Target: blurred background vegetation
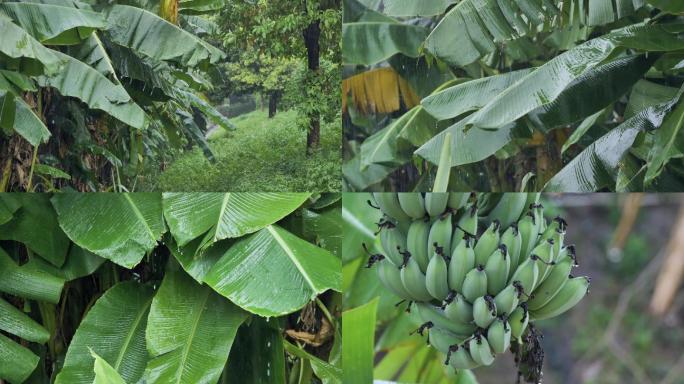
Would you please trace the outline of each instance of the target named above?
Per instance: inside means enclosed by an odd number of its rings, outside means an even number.
[[[569,224],[565,243],[576,245],[579,265],[573,274],[591,276],[592,284],[589,295],[564,316],[535,323],[544,334],[543,345],[545,352],[543,383],[619,384],[623,383],[684,384],[684,293],[680,291],[684,265],[684,197],[676,194],[620,194],[560,195],[544,194],[542,198],[546,217],[563,216]],[[363,230],[365,223],[372,232],[376,213],[365,204],[370,195],[345,193],[343,212],[346,227],[344,255],[345,307],[347,311],[371,302],[379,296],[376,329],[374,379],[406,383],[473,383],[473,377],[426,376],[434,363],[444,358],[426,346],[425,340],[416,335],[408,337],[408,332],[420,325],[403,315],[400,321],[393,320],[401,309],[394,306],[398,299],[386,293],[378,284],[375,271],[365,269],[365,255],[360,243],[367,240],[368,232]],[[479,384],[516,383],[516,368],[511,353],[497,359],[492,366],[473,370]],[[369,213],[360,217],[359,212]]]

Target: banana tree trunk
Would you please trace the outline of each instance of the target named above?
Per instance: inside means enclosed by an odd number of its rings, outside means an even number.
[[[308,69],[313,72],[314,76],[318,76],[320,61],[320,35],[321,31],[320,26],[320,21],[316,20],[308,25],[306,29],[303,32],[304,41],[307,52],[308,64]],[[318,111],[311,111],[308,116],[309,120],[309,130],[307,136],[307,154],[311,154],[315,148],[319,147],[320,141],[320,115]]]
[[[159,16],[172,23],[177,25],[178,17],[179,0],[161,0],[159,12]]]
[[[276,91],[274,91],[269,94],[269,119],[275,117],[277,113],[277,106],[280,96],[280,92]]]

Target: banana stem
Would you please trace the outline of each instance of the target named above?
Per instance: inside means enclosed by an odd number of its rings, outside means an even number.
[[[315,301],[319,308],[323,313],[330,323],[334,331],[335,329],[335,324],[331,315],[331,314],[325,305],[320,299],[321,298],[316,297]]]
[[[34,147],[33,153],[30,170],[27,185],[26,191],[30,193],[33,185],[32,180],[38,152],[39,145],[38,145]]]

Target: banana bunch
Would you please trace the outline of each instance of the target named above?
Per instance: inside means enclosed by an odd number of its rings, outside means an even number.
[[[563,219],[557,218],[549,222],[544,217],[538,194],[514,193],[500,194],[436,193],[376,193],[370,205],[383,211],[378,234],[384,253],[371,255],[368,268],[377,263],[377,274],[385,287],[409,303],[409,309],[415,310],[424,323],[417,331],[421,334],[428,329],[428,343],[447,356],[445,363],[456,369],[470,369],[491,364],[497,355],[509,350],[511,342],[521,343],[529,322],[558,316],[576,305],[588,293],[589,277],[571,277],[571,271],[576,262],[574,247],[563,243],[567,225]]]

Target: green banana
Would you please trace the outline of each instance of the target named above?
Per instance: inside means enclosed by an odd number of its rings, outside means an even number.
[[[463,213],[459,219],[458,226],[460,230],[457,238],[463,238],[465,233],[473,237],[477,236],[478,229],[478,212],[477,205],[473,203],[468,205]]]
[[[428,291],[432,296],[434,298],[440,301],[444,300],[449,294],[449,290],[447,271],[447,264],[443,254],[439,248],[429,262],[426,273],[426,287]]]
[[[552,239],[542,240],[529,254],[538,256],[541,262],[539,266],[539,275],[535,287],[539,284],[544,281],[554,263],[554,257],[553,253],[554,249],[554,243]]]
[[[425,198],[425,208],[428,214],[432,217],[440,216],[446,211],[447,205],[449,198],[449,193],[439,193],[435,192],[433,193],[426,193]]]
[[[462,287],[462,293],[468,302],[473,303],[478,298],[487,294],[487,277],[483,266],[479,265],[466,274]]]
[[[450,289],[461,292],[464,280],[467,273],[475,267],[475,257],[474,252],[471,246],[471,239],[466,239],[458,244],[452,253],[451,259],[449,264],[448,273],[448,281]]]
[[[487,366],[491,365],[495,357],[488,342],[486,338],[480,335],[476,335],[475,337],[470,340],[468,345],[469,347],[471,358],[477,363],[481,365]]]
[[[480,216],[486,217],[489,216],[492,211],[503,197],[505,195],[502,193],[487,193],[479,196],[477,201],[479,210],[480,212]]]
[[[489,257],[494,251],[498,247],[500,238],[499,231],[500,225],[498,221],[494,221],[480,237],[477,242],[474,248],[476,264],[481,265],[485,265]]]
[[[500,245],[498,249],[496,249],[488,259],[485,266],[485,272],[487,276],[487,285],[488,283],[487,292],[491,295],[497,295],[507,284],[510,266],[510,259],[507,254],[507,249],[505,245]]]
[[[447,205],[454,211],[458,210],[466,205],[470,196],[470,193],[462,192],[449,192],[449,197]]]
[[[588,277],[575,277],[569,279],[552,299],[539,309],[530,312],[530,316],[535,320],[541,320],[551,318],[561,314],[573,307],[587,294],[590,283]]]
[[[450,346],[456,344],[463,342],[464,338],[437,326],[433,326],[429,332],[429,341],[431,346],[441,352],[448,355]]]
[[[473,309],[472,304],[468,303],[465,298],[461,294],[454,291],[451,291],[445,302],[444,309],[444,313],[446,317],[453,321],[468,324],[472,323],[474,319],[473,316]]]
[[[385,259],[378,262],[377,274],[384,285],[397,296],[406,300],[414,300],[415,298],[411,294],[406,291],[402,282],[399,269],[392,264],[392,263]]]
[[[404,264],[404,257],[401,252],[402,249],[406,250],[406,237],[402,231],[391,223],[385,223],[385,225],[380,231],[380,238],[382,246],[385,252],[385,255],[397,268]]]
[[[404,212],[399,203],[398,197],[396,193],[373,193],[373,196],[378,206],[383,213],[393,219],[400,222],[410,220],[409,216]]]
[[[444,311],[428,303],[422,302],[415,302],[414,305],[419,318],[423,321],[429,321],[433,322],[434,326],[448,331],[460,337],[466,338],[473,333],[476,329],[475,325],[471,324],[465,324],[453,321],[446,317]]]
[[[529,320],[529,314],[525,303],[516,309],[510,316],[508,320],[511,330],[511,335],[519,344],[523,344],[521,338],[527,327]]]
[[[452,345],[449,350],[447,354],[447,358],[444,364],[448,364],[452,367],[457,370],[468,369],[472,369],[481,365],[476,363],[472,358],[468,349],[463,345]]]
[[[423,218],[426,214],[425,205],[423,196],[419,193],[398,193],[398,201],[401,208],[408,216],[414,219],[419,219]]]
[[[561,289],[568,280],[568,277],[572,269],[574,263],[571,258],[564,258],[551,269],[547,279],[536,288],[531,299],[528,302],[528,306],[530,310],[535,310],[539,309],[549,302]]]
[[[515,285],[511,284],[502,290],[494,297],[494,301],[497,309],[497,314],[502,315],[507,315],[511,313],[517,306],[519,302],[519,298],[521,294],[519,290]]]
[[[519,265],[524,263],[530,252],[536,243],[537,239],[536,227],[534,215],[529,211],[518,223],[518,228],[521,238],[521,248],[520,252]]]
[[[431,226],[428,238],[428,254],[431,255],[435,252],[435,244],[439,247],[443,248],[444,252],[448,252],[451,248],[451,242],[453,226],[452,227],[451,213],[447,213],[437,218]]]
[[[493,352],[500,354],[506,352],[510,346],[511,336],[511,329],[508,323],[500,318],[497,318],[489,327],[487,331],[487,339],[490,346]]]
[[[418,264],[413,258],[409,258],[404,268],[402,268],[400,274],[403,285],[406,290],[415,300],[422,301],[429,301],[433,299],[426,287],[426,276],[422,273]]]
[[[424,219],[419,219],[414,221],[410,224],[406,238],[406,248],[409,253],[416,261],[419,264],[421,271],[425,272],[427,268],[430,259],[428,251],[428,241],[430,229],[430,224],[428,220]]]
[[[535,219],[535,233],[537,237],[545,231],[547,226],[546,221],[543,214],[544,212],[544,208],[542,204],[537,203],[530,206],[531,211]]]
[[[526,193],[505,193],[497,203],[493,210],[489,213],[488,220],[497,220],[501,223],[502,227],[507,227],[513,223],[518,221],[525,209],[528,196]]]
[[[486,329],[494,320],[496,318],[497,312],[494,300],[491,296],[484,296],[476,299],[473,304],[473,316],[475,324],[481,328]]]
[[[507,228],[501,236],[501,244],[506,246],[508,252],[509,260],[509,279],[517,268],[519,264],[520,255],[522,240],[516,224],[512,224],[511,226]]]
[[[518,282],[522,288],[524,294],[520,301],[525,300],[526,295],[531,295],[539,277],[538,256],[532,255],[525,260],[518,268],[511,279],[511,283]]]

